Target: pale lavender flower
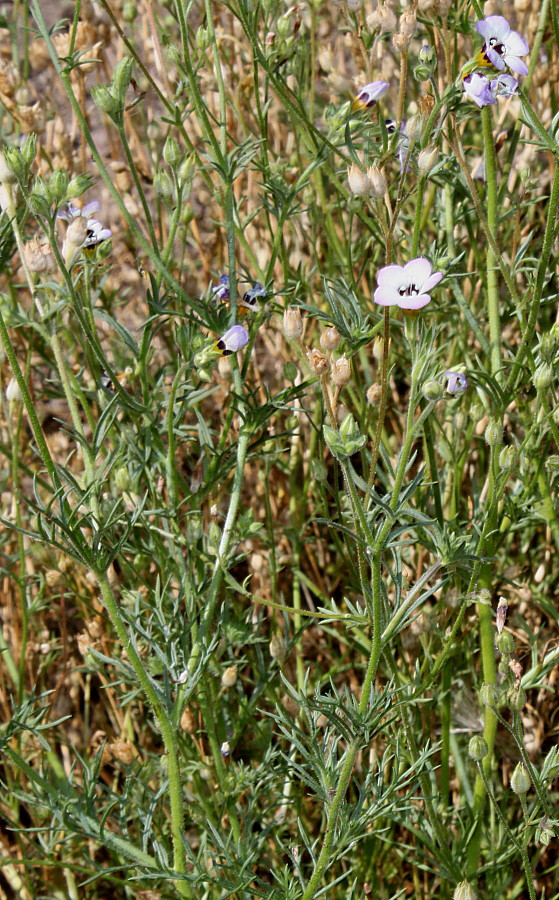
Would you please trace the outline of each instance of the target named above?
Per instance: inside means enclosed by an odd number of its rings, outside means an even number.
[[[443,273],[439,272],[433,273],[431,263],[425,258],[420,257],[410,261],[405,266],[393,265],[386,266],[379,271],[377,278],[378,286],[374,294],[374,303],[385,306],[398,306],[403,309],[414,310],[420,309],[430,302],[431,297],[428,292],[438,284],[443,277]]]
[[[238,325],[234,325],[225,332],[217,341],[217,348],[223,356],[231,355],[237,352],[245,346],[249,340],[249,336],[247,330],[242,326]]]
[[[361,108],[368,108],[373,106],[386,92],[389,86],[389,82],[379,81],[376,81],[369,83],[359,90],[354,101],[354,107]]]
[[[447,370],[444,374],[447,379],[447,384],[446,389],[449,394],[455,395],[464,392],[468,387],[469,382],[467,377],[464,373],[453,370]]]
[[[504,69],[506,64],[514,73],[521,75],[528,75],[528,69],[526,64],[521,58],[529,53],[529,46],[523,37],[517,32],[513,31],[504,17],[496,15],[492,15],[476,23],[476,30],[485,40],[481,53],[486,60],[498,70]]]
[[[91,217],[92,213],[97,212],[100,208],[98,201],[92,201],[82,209],[69,202],[57,214],[57,218],[63,219],[71,225],[76,220],[81,218],[86,220],[85,237],[82,246],[87,247],[92,247],[112,237],[112,231],[104,227],[98,220]]]
[[[227,301],[230,299],[230,280],[228,275],[225,274],[220,276],[219,283],[217,286],[212,287],[212,291],[216,300]]]
[[[258,297],[267,297],[267,291],[261,282],[255,282],[252,288],[246,291],[239,305],[252,310],[258,309]]]
[[[495,96],[511,97],[517,93],[518,83],[517,79],[510,75],[505,73],[501,73],[491,81],[490,89]]]
[[[495,95],[491,89],[491,83],[487,76],[476,73],[470,73],[464,77],[462,82],[464,91],[467,97],[475,102],[480,108],[497,102]]]

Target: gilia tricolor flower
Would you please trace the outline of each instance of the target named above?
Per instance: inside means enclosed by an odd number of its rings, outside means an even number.
[[[500,71],[507,66],[515,73],[521,75],[528,75],[528,68],[526,64],[521,58],[529,53],[529,46],[523,37],[517,32],[512,30],[506,19],[501,16],[493,15],[477,22],[476,29],[480,35],[484,38],[485,42],[476,60],[481,66],[492,66]]]
[[[218,340],[216,344],[217,350],[224,356],[232,355],[242,349],[249,342],[249,336],[247,330],[242,326],[238,325],[234,325],[225,332]]]
[[[513,76],[503,73],[490,80],[487,76],[477,73],[470,73],[463,78],[463,86],[464,92],[468,98],[474,101],[480,108],[487,105],[496,104],[498,96],[510,97],[517,93],[518,82]]]
[[[431,263],[425,258],[420,257],[410,261],[405,266],[393,265],[386,266],[380,270],[377,277],[378,285],[374,294],[374,303],[385,306],[398,306],[403,309],[412,310],[419,310],[430,302],[431,297],[428,292],[438,284],[444,275],[441,271],[433,273]]]
[[[468,387],[469,382],[467,376],[462,372],[451,370],[446,370],[444,374],[447,381],[446,390],[448,394],[455,395],[464,392]]]
[[[370,108],[385,94],[389,86],[389,82],[379,81],[369,83],[359,90],[353,102],[353,109],[359,109]]]

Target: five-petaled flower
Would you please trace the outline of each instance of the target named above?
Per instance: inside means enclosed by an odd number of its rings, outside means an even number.
[[[234,325],[225,332],[218,340],[216,345],[222,356],[226,356],[234,354],[244,347],[249,342],[249,336],[247,331],[242,325]]]
[[[403,309],[412,310],[419,310],[430,302],[431,297],[428,292],[438,284],[443,276],[442,272],[432,272],[431,263],[426,258],[420,257],[408,262],[405,266],[393,265],[386,266],[380,270],[377,277],[378,285],[374,294],[374,303],[385,306],[398,306]]]
[[[353,107],[362,109],[372,107],[387,91],[389,86],[389,82],[379,81],[370,82],[358,91],[353,103]]]
[[[497,96],[510,97],[517,93],[518,82],[513,76],[503,73],[490,80],[487,76],[477,73],[470,73],[464,77],[462,82],[464,93],[480,107],[497,103]]]
[[[103,241],[112,237],[112,231],[105,227],[97,220],[91,217],[92,213],[97,212],[100,208],[98,201],[92,201],[82,209],[71,203],[67,203],[63,209],[57,213],[57,217],[66,221],[71,227],[72,223],[79,224],[76,220],[85,219],[85,237],[82,242],[82,246],[87,247],[93,247]]]
[[[444,374],[447,381],[446,389],[449,394],[454,395],[464,392],[468,387],[469,382],[467,376],[462,372],[451,370],[446,370]]]
[[[485,40],[480,56],[481,65],[490,65],[499,70],[503,70],[507,66],[515,73],[521,75],[528,75],[528,68],[526,64],[521,58],[529,53],[529,46],[523,37],[517,32],[512,30],[505,18],[497,15],[492,15],[476,23],[476,30]]]

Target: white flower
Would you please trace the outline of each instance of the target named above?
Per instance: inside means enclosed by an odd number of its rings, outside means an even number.
[[[507,21],[501,16],[493,15],[477,22],[476,27],[477,31],[485,40],[482,53],[492,66],[500,70],[504,69],[506,64],[514,72],[521,75],[527,75],[529,70],[526,64],[521,58],[529,53],[529,47],[526,41],[518,32],[512,31]]]
[[[391,265],[382,268],[377,275],[378,286],[374,294],[374,303],[385,306],[398,306],[403,309],[414,310],[420,309],[429,303],[431,299],[429,291],[436,286],[443,277],[443,273],[439,272],[432,273],[431,263],[425,258],[420,257],[410,261],[405,266]]]

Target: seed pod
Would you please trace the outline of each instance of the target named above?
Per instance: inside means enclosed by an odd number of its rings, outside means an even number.
[[[333,363],[331,375],[333,384],[340,389],[346,386],[351,379],[351,367],[350,363],[344,355]]]
[[[320,338],[320,345],[322,349],[327,352],[330,351],[337,350],[341,339],[341,336],[335,327],[330,327],[323,332]]]
[[[283,322],[283,327],[284,333],[287,339],[293,341],[298,341],[302,337],[304,326],[300,308],[290,307],[284,311]]]
[[[475,761],[479,761],[483,759],[488,755],[489,751],[488,745],[484,738],[480,735],[474,735],[470,740],[468,750],[469,758]]]
[[[232,687],[236,684],[237,678],[237,672],[238,668],[236,664],[227,668],[222,675],[221,682],[224,688],[228,688]]]

